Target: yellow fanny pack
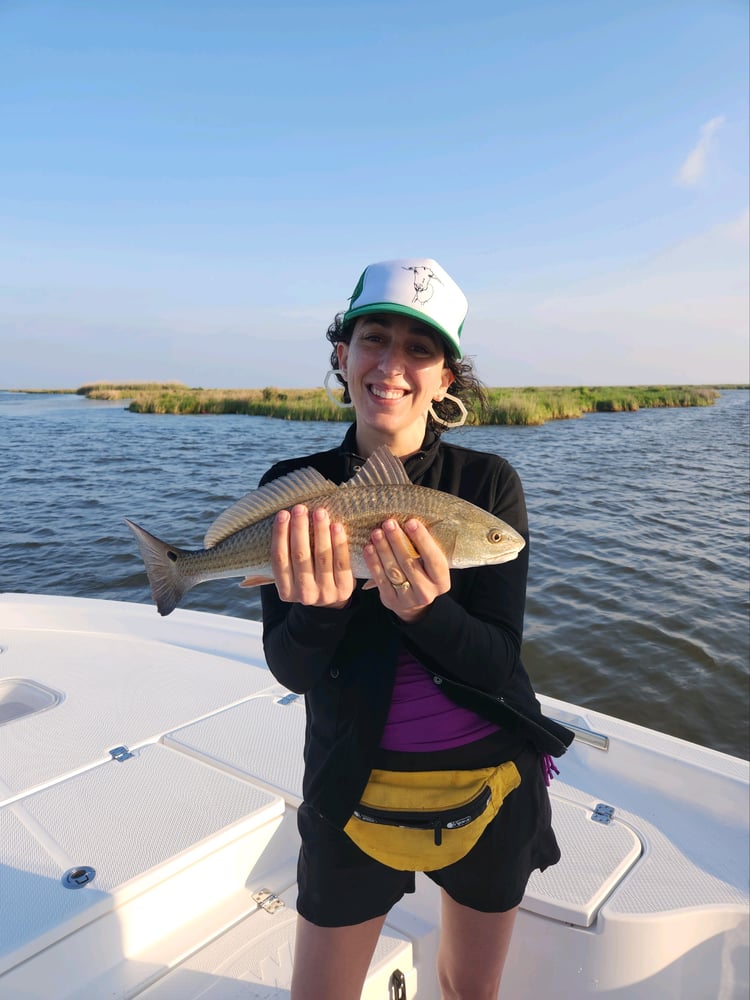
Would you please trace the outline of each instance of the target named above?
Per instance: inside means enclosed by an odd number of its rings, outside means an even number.
[[[361,801],[344,828],[345,832],[365,853],[391,868],[408,871],[432,871],[456,862],[470,851],[500,808],[506,796],[520,784],[521,778],[514,761],[508,761],[498,766],[472,770],[401,772],[373,769]]]

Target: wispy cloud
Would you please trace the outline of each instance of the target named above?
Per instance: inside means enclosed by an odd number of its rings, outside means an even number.
[[[677,183],[685,187],[691,187],[698,183],[705,173],[709,154],[716,135],[725,122],[725,117],[721,115],[711,119],[702,126],[698,141],[686,157],[679,170],[676,179]]]
[[[750,301],[747,260],[750,237],[750,213],[745,210],[731,218],[664,249],[659,253],[613,270],[593,273],[572,282],[497,299],[497,292],[470,297],[471,340],[481,365],[481,375],[490,384],[564,384],[717,383],[746,382],[750,363],[748,324]],[[498,317],[502,317],[503,328],[514,332],[514,337],[498,337]]]

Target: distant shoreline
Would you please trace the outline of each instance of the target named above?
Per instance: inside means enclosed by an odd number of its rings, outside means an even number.
[[[130,412],[146,414],[181,414],[210,415],[239,414],[305,421],[349,422],[352,418],[352,410],[334,407],[322,389],[282,389],[271,387],[260,389],[215,389],[193,388],[177,382],[105,383],[88,383],[75,389],[7,389],[1,391],[30,394],[75,394],[98,400],[124,400]],[[750,389],[750,385],[744,384],[699,385],[507,387],[487,388],[488,408],[483,415],[471,413],[469,422],[476,425],[539,426],[551,420],[578,418],[588,413],[605,412],[633,412],[640,409],[709,406],[719,397],[721,390]]]
[[[165,390],[219,393],[260,393],[267,392],[269,388],[233,388],[217,387],[206,389],[202,387],[192,388],[178,381],[167,382],[107,382],[87,383],[77,387],[52,388],[16,387],[0,387],[1,392],[24,394],[70,394],[83,395],[93,398],[102,398],[101,394],[110,392],[122,393],[127,390],[146,391]],[[651,388],[674,389],[750,390],[750,383],[645,383],[640,385],[621,385],[606,387],[608,391],[612,389],[625,390],[642,390]],[[512,391],[527,392],[576,390],[581,387],[572,385],[550,385],[503,387],[490,388],[490,391]],[[273,387],[273,392],[306,393],[318,392],[318,388],[296,388],[280,389]],[[590,385],[588,390],[596,391],[605,387]]]

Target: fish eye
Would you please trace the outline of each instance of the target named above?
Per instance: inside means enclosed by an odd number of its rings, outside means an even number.
[[[504,538],[503,532],[499,529],[493,528],[488,533],[487,537],[489,542],[495,544],[500,543]]]

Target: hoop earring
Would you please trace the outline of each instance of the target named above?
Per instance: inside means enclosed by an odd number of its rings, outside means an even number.
[[[347,409],[353,406],[352,402],[346,403],[341,401],[334,396],[332,390],[329,386],[329,379],[333,376],[339,376],[346,377],[346,373],[339,369],[327,371],[324,380],[324,389],[330,401],[337,407],[341,409]]]
[[[468,412],[462,401],[457,397],[446,392],[442,399],[448,399],[457,407],[461,414],[461,418],[459,420],[452,422],[447,421],[437,416],[432,405],[430,405],[428,412],[435,422],[449,428],[456,428],[464,425],[468,417]]]

